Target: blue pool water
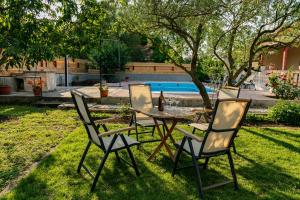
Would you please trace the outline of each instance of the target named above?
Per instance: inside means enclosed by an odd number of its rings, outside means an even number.
[[[145,82],[145,84],[149,84],[151,87],[152,92],[158,92],[162,91],[168,93],[181,93],[179,92],[186,93],[199,93],[199,91],[195,84],[191,82]],[[206,91],[209,93],[213,93],[213,89],[208,87],[206,87]]]

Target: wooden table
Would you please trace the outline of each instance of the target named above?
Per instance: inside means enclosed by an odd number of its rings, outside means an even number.
[[[170,146],[166,142],[169,137],[171,141],[175,145],[175,141],[173,137],[172,138],[172,133],[175,127],[179,120],[184,119],[190,118],[194,116],[195,112],[190,109],[185,109],[177,107],[171,108],[173,107],[167,107],[162,111],[158,111],[158,110],[157,106],[153,108],[145,109],[141,110],[137,109],[132,109],[136,112],[138,112],[153,118],[155,125],[156,128],[161,139],[161,140],[160,144],[156,147],[153,153],[149,156],[148,161],[152,159],[161,149],[164,146],[167,152],[172,160],[175,161],[175,156],[171,150]],[[162,132],[158,123],[158,120],[163,122],[164,125],[166,130],[165,136]],[[166,120],[167,120],[172,122],[170,127],[167,126]]]

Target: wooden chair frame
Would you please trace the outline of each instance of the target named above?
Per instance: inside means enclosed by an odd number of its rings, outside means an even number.
[[[203,168],[206,169],[210,158],[226,154],[228,158],[231,172],[235,189],[238,190],[238,184],[231,154],[230,149],[235,137],[243,122],[245,118],[251,103],[251,99],[218,99],[215,108],[213,112],[213,116],[208,128],[205,132],[205,137],[201,138],[182,129],[178,128],[176,129],[184,134],[184,138],[179,146],[177,144],[177,152],[173,169],[172,176],[179,170],[193,167],[195,169],[197,181],[199,196],[200,199],[204,199],[203,191],[230,183],[232,181],[227,181],[209,186],[203,188],[202,184],[199,165],[197,161],[201,159],[205,159],[205,163],[203,164]],[[239,123],[236,128],[228,129],[221,129],[216,130],[212,127],[217,111],[219,103],[225,101],[241,101],[247,103],[242,117]],[[211,132],[225,132],[228,131],[234,131],[230,139],[228,146],[224,150],[216,151],[211,153],[207,153],[203,152],[204,147],[208,137]],[[183,151],[192,156],[192,164],[194,165],[180,168],[177,168],[180,156]],[[194,140],[201,143],[201,147],[199,152],[196,156],[192,142]],[[183,148],[187,141],[190,149],[190,153]]]
[[[137,141],[129,143],[127,138],[120,132],[122,132],[134,129],[134,127],[130,127],[122,128],[117,130],[109,131],[105,124],[102,122],[107,122],[107,119],[103,120],[94,121],[90,114],[84,95],[83,95],[76,91],[71,91],[72,98],[74,102],[77,112],[85,128],[88,135],[89,140],[79,163],[77,170],[78,173],[80,173],[82,167],[93,179],[93,183],[90,191],[94,191],[99,177],[106,161],[110,153],[114,152],[118,161],[123,161],[127,164],[134,168],[136,175],[139,176],[140,174],[136,162],[132,153],[130,147],[134,145],[138,145]],[[98,168],[96,175],[95,175],[84,165],[84,161],[87,154],[92,143],[94,144],[105,153]],[[129,156],[132,162],[130,163],[123,159],[118,155],[118,151],[122,150],[126,149]],[[82,102],[87,116],[86,120],[83,114],[79,108],[79,106],[75,96],[80,98]],[[96,140],[91,130],[95,131],[98,137],[99,141]],[[123,142],[122,146],[116,143],[117,139]],[[105,132],[99,133],[100,126],[102,126]],[[110,143],[107,145],[104,144],[104,138]]]

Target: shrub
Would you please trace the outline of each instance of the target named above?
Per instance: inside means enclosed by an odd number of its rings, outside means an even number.
[[[300,124],[300,103],[289,101],[279,101],[278,103],[269,109],[268,113],[268,117],[274,121],[277,122],[293,125],[299,126]]]
[[[291,77],[291,72],[289,72],[286,74],[280,75],[276,73],[272,73],[269,77],[269,81],[268,86],[272,88],[272,92],[276,95],[277,98],[284,99],[292,100],[298,98],[300,98],[300,88],[298,87],[293,86]]]
[[[271,118],[270,120],[268,116],[264,114],[260,114],[248,113],[246,116],[245,123],[248,124],[257,124],[268,123],[272,123]]]
[[[278,87],[273,88],[273,92],[276,96],[277,97],[283,99],[287,99],[292,100],[300,97],[300,89],[298,87],[294,87],[294,86],[286,82],[279,82],[281,83],[276,86]]]

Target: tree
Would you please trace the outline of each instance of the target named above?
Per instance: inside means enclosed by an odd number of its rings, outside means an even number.
[[[63,16],[58,16],[56,20],[56,26],[58,33],[61,37],[58,43],[59,45],[58,54],[63,56],[68,55],[72,57],[81,58],[88,58],[88,55],[92,49],[100,47],[100,40],[107,39],[118,39],[118,28],[114,20],[115,16],[116,8],[116,4],[109,1],[85,0],[81,0],[83,1],[67,2],[61,6],[60,12],[63,13]]]
[[[122,11],[119,18],[121,22],[127,29],[147,36],[147,38],[154,42],[155,38],[159,38],[161,42],[160,45],[160,51],[164,53],[167,59],[175,65],[183,70],[190,75],[193,81],[199,89],[201,95],[203,99],[205,107],[211,108],[211,102],[203,84],[199,79],[196,72],[199,60],[199,51],[204,45],[206,34],[206,30],[208,23],[218,12],[218,5],[215,0],[205,1],[189,0],[175,1],[169,0],[165,1],[159,0],[137,0],[128,4],[123,3]],[[189,69],[183,66],[186,57],[190,57],[191,63],[191,68]]]
[[[300,2],[297,0],[288,0],[284,1],[280,0],[271,0],[245,1],[235,0],[233,1],[226,1],[221,8],[221,15],[214,21],[210,31],[211,42],[215,56],[223,62],[228,75],[228,85],[235,86],[239,86],[251,75],[252,65],[253,61],[257,60],[260,55],[272,50],[292,45],[299,42],[300,36],[299,26],[300,22]],[[243,78],[239,78],[241,74],[244,74]]]
[[[147,45],[147,38],[136,33],[125,32],[121,35],[120,40],[123,42],[128,46],[128,50],[130,55],[130,61],[137,62],[141,62],[146,60],[146,52],[145,45]]]
[[[111,74],[118,70],[123,70],[125,65],[127,62],[129,58],[127,46],[123,43],[119,41],[108,40],[104,40],[102,43],[101,48],[96,49],[92,49],[88,56],[89,60],[91,60],[96,69],[99,69],[100,64],[102,67],[102,73],[106,73]]]
[[[55,5],[59,3],[67,1],[68,0],[39,1],[17,0],[0,1],[0,33],[1,31],[0,40],[0,67],[8,68],[9,67],[29,68],[34,66],[38,61],[54,59],[55,53],[55,47],[56,43],[54,42],[56,37],[55,33],[54,22],[51,17],[55,14],[50,5]]]

